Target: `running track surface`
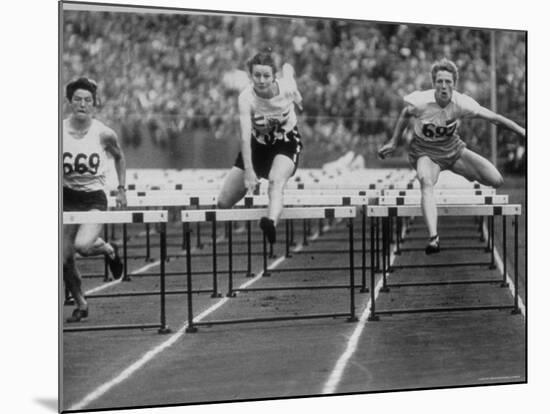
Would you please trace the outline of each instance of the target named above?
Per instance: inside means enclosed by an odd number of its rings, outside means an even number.
[[[63,408],[79,410],[238,400],[453,386],[526,382],[526,352],[525,319],[523,315],[510,315],[509,311],[478,311],[381,316],[380,322],[367,322],[365,316],[370,294],[356,292],[357,323],[340,318],[200,327],[197,334],[185,333],[186,301],[184,295],[169,295],[167,301],[168,324],[174,332],[160,336],[154,329],[98,332],[68,333],[63,334]],[[347,295],[342,290],[240,293],[236,298],[213,298],[207,293],[194,296],[195,315],[206,320],[347,311]],[[460,285],[448,287],[391,288],[389,292],[379,292],[375,303],[379,309],[387,308],[492,304],[511,303],[510,291],[497,285]],[[445,247],[458,247],[428,258],[419,249],[424,246],[425,228],[418,218],[412,225],[402,255],[396,256],[394,264],[468,262],[487,260],[472,219],[441,219],[442,241]],[[292,258],[270,260],[277,269],[318,266],[348,266],[348,254],[314,253],[347,248],[345,223],[337,223],[323,235],[314,234],[308,246],[298,245]],[[91,299],[91,318],[84,324],[158,321],[158,300],[153,297]],[[479,266],[471,267],[397,270],[388,276],[388,282],[482,278],[500,278],[499,271]],[[315,283],[347,283],[348,272],[296,272],[275,273],[270,277],[245,278],[242,273],[236,277],[235,286],[247,284],[253,287]],[[135,276],[131,282],[117,283],[103,289],[101,293],[158,289],[156,278]],[[525,286],[524,259],[524,217],[520,223],[520,291],[523,298]],[[199,257],[193,260],[194,270],[210,270],[210,257]],[[184,270],[184,258],[172,258],[167,265],[167,271]],[[184,276],[169,278],[168,289],[184,288]],[[194,278],[194,287],[211,288],[210,276]],[[85,279],[85,290],[103,286],[101,278]],[[83,264],[83,271],[102,271],[101,261]],[[147,263],[140,259],[128,261],[130,270],[142,269]],[[523,202],[524,193],[512,191],[510,202]],[[219,284],[221,293],[227,292],[226,279],[222,274]],[[253,270],[261,271],[261,257],[254,257]],[[244,257],[235,258],[235,268],[244,267]],[[222,254],[218,265],[220,269],[227,267]],[[62,317],[67,317],[73,308],[65,306]],[[226,245],[221,241],[218,251],[225,252]],[[283,254],[283,245],[277,245],[276,253]],[[355,254],[355,265],[360,264],[360,253]],[[170,254],[178,252],[180,247],[171,247]],[[360,271],[356,269],[356,284],[360,278]],[[207,244],[201,251],[210,251]],[[136,236],[134,242],[144,242]]]

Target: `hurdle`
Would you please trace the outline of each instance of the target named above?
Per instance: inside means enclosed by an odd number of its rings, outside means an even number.
[[[441,205],[437,206],[438,216],[477,216],[488,217],[502,216],[503,230],[503,278],[498,280],[478,280],[437,282],[388,284],[386,278],[389,268],[390,255],[389,226],[390,219],[394,217],[413,217],[422,215],[421,207],[417,205],[383,206],[368,206],[366,216],[370,217],[371,229],[371,305],[369,319],[374,321],[379,319],[378,314],[396,314],[430,312],[503,309],[512,309],[513,314],[519,313],[518,302],[519,297],[518,286],[519,273],[518,268],[518,218],[521,213],[521,205],[511,204],[495,205],[491,204],[467,205]],[[387,291],[391,287],[441,285],[477,283],[501,283],[501,286],[506,286],[507,264],[506,221],[506,216],[513,216],[514,236],[514,258],[515,262],[513,304],[509,304],[485,306],[424,308],[410,309],[394,309],[376,310],[374,290],[375,276],[374,255],[375,251],[374,238],[375,221],[382,220],[382,275],[383,281],[382,290]],[[490,263],[461,263],[460,266],[492,264]],[[426,265],[418,266],[410,265],[406,267],[427,267]],[[403,268],[406,266],[394,266],[394,268]],[[492,245],[494,261],[494,241]],[[438,266],[449,266],[448,264]]]
[[[356,214],[356,209],[352,206],[344,207],[292,207],[284,209],[281,216],[282,220],[310,218],[343,218],[348,219],[349,237],[349,285],[318,286],[314,289],[332,289],[345,288],[349,289],[350,307],[349,313],[314,314],[263,318],[253,318],[198,322],[194,322],[192,291],[192,256],[189,243],[186,243],[187,252],[186,257],[187,281],[188,323],[187,332],[196,332],[199,325],[214,325],[236,323],[261,322],[348,316],[348,321],[356,321],[354,291],[355,287],[354,274],[353,239],[353,219]],[[215,237],[216,222],[225,222],[259,220],[263,216],[267,216],[267,209],[246,209],[210,210],[183,210],[181,218],[186,230],[186,239],[190,238],[189,225],[194,222],[208,222],[212,223],[214,241]],[[275,288],[239,289],[233,288],[231,229],[229,233],[229,250],[228,254],[229,264],[229,284],[227,296],[234,297],[236,292],[270,290],[312,289],[314,287],[284,286]],[[214,284],[216,284],[216,261],[213,261],[213,270]],[[266,239],[264,236],[263,240],[264,258],[266,251]],[[264,259],[264,269],[262,273],[264,277],[267,269]],[[215,258],[215,247],[213,254]]]
[[[166,322],[165,295],[165,272],[166,250],[166,224],[168,215],[166,210],[148,210],[144,211],[100,211],[78,212],[63,212],[63,225],[95,223],[98,224],[122,224],[124,225],[132,223],[159,223],[161,228],[160,258],[160,288],[157,294],[160,295],[160,323],[127,324],[121,325],[107,325],[68,327],[63,327],[63,332],[72,332],[93,331],[108,330],[158,328],[158,332],[163,334],[171,332]]]

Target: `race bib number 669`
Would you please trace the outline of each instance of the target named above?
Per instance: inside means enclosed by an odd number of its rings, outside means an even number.
[[[87,154],[80,153],[75,156],[69,152],[65,152],[63,155],[63,168],[64,174],[68,175],[74,172],[81,174],[90,173],[88,174],[95,175],[98,171],[100,163],[100,157],[98,153],[93,153],[88,156]]]

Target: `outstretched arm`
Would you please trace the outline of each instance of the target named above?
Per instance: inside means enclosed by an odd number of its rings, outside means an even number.
[[[110,154],[113,158],[119,185],[118,188],[118,193],[116,199],[117,207],[125,207],[127,203],[126,200],[125,188],[126,176],[126,167],[125,158],[121,148],[119,145],[116,133],[111,130],[102,133],[101,140],[106,152]]]
[[[410,118],[413,116],[411,111],[412,107],[406,106],[401,112],[396,123],[392,136],[388,142],[381,147],[378,151],[379,157],[383,159],[387,156],[392,154],[395,150],[403,133],[405,129],[408,125]]]
[[[482,106],[476,117],[478,117],[488,121],[496,125],[501,125],[523,137],[525,137],[525,129],[513,121]]]

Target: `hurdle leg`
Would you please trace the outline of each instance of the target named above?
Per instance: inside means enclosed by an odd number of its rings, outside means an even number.
[[[109,274],[108,260],[106,254],[104,257],[104,282],[110,281],[111,279],[110,275]],[[105,242],[108,242],[109,238],[108,237],[108,231],[107,229],[108,225],[104,225],[104,238]]]
[[[152,260],[150,254],[150,224],[148,223],[145,224],[146,232],[146,255],[145,259],[148,263],[149,262]]]
[[[289,258],[293,256],[290,254],[290,225],[289,220],[286,220],[285,223],[285,255],[288,259]]]
[[[201,237],[200,224],[201,223],[197,222],[197,242],[196,246],[198,249],[202,249],[204,246],[201,241]]]
[[[161,325],[158,331],[159,334],[166,334],[171,332],[171,329],[167,326],[166,321],[166,305],[165,272],[166,250],[166,223],[162,222],[160,228],[161,229],[160,236],[160,316],[161,320],[160,321]]]
[[[502,232],[503,236],[503,279],[501,285],[501,287],[508,287],[509,285],[507,281],[507,230],[506,226],[507,222],[506,217],[504,214],[502,217],[502,224],[503,228]]]
[[[269,258],[274,258],[276,257],[274,253],[274,248],[272,243],[269,243]]]
[[[181,249],[184,250],[185,250],[186,246],[185,227],[185,223],[182,223],[182,238]]]
[[[211,296],[213,298],[217,298],[222,296],[219,294],[218,289],[217,265],[217,222],[215,218],[212,221],[212,255],[213,275],[212,273],[213,279],[213,292]]]
[[[485,241],[483,232],[484,218],[485,217],[481,216],[479,218],[479,230],[478,230],[480,234],[480,240],[481,242]]]
[[[303,245],[306,246],[308,245],[307,230],[307,221],[305,218],[303,221]]]
[[[495,269],[496,268],[495,261],[495,247],[494,243],[495,237],[495,227],[494,218],[492,215],[491,220],[491,237],[490,235],[491,241],[491,263],[489,268],[491,269]]]
[[[296,246],[295,240],[294,237],[295,234],[294,229],[294,220],[290,220],[290,246]]]
[[[262,234],[263,248],[263,271],[262,276],[266,276],[267,277],[271,276],[270,272],[268,272],[267,265],[267,238],[265,234]]]
[[[197,332],[197,328],[193,323],[193,315],[192,292],[192,282],[191,259],[190,236],[189,223],[184,223],[184,227],[186,252],[186,261],[187,283],[187,296],[188,318],[188,325],[185,332],[192,333]]]
[[[491,250],[491,217],[487,217],[487,247],[486,245],[485,250],[488,254]]]
[[[252,256],[251,249],[251,222],[247,220],[246,224],[247,232],[247,272],[246,277],[252,277],[255,275],[252,273],[251,266],[251,254]]]
[[[401,222],[399,217],[396,217],[395,230],[395,242],[396,246],[395,255],[400,255],[401,253],[400,247],[401,227]]]
[[[519,308],[519,274],[518,251],[518,230],[519,224],[518,219],[519,215],[515,215],[514,218],[514,268],[515,266],[514,273],[515,273],[514,278],[514,309],[512,310],[512,314],[520,314],[521,312]]]
[[[380,218],[377,217],[375,227],[376,225],[375,231],[376,229],[376,251],[376,269],[379,273],[380,271],[380,222]]]
[[[366,285],[366,206],[362,206],[362,229],[361,233],[362,243],[361,254],[362,252],[362,284],[360,292],[363,293],[368,292],[368,289]]]
[[[387,283],[386,275],[387,271],[387,264],[386,260],[387,256],[388,240],[387,234],[388,230],[388,222],[389,218],[385,216],[382,220],[382,271],[383,285],[380,291],[383,292],[388,292],[389,290]]]
[[[355,313],[355,291],[354,268],[354,231],[353,218],[348,218],[349,238],[349,249],[350,271],[350,315],[347,321],[350,322],[356,322],[358,319]]]
[[[379,319],[375,312],[375,277],[376,273],[375,264],[375,219],[371,216],[370,223],[370,274],[370,292],[371,296],[370,307],[370,312],[368,318],[369,321],[378,321]]]
[[[323,219],[319,219],[318,224],[318,233],[321,237],[324,233],[324,229],[323,231],[324,222]]]
[[[128,255],[127,248],[127,224],[123,222],[123,257],[124,255],[123,262],[124,260],[123,276],[122,280],[125,281],[131,281],[131,277],[128,273],[128,263],[127,259]]]
[[[227,234],[226,232],[228,243],[228,282],[229,286],[228,290],[227,297],[235,297],[236,293],[233,290],[233,247],[232,243],[233,223],[232,221],[229,221],[227,227]]]

